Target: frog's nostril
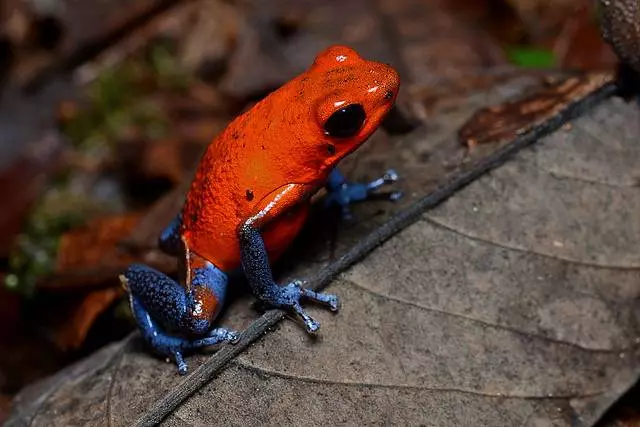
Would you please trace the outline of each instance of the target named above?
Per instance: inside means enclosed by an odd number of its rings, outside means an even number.
[[[390,90],[388,90],[385,92],[384,99],[389,100],[393,98],[394,94],[394,92]]]

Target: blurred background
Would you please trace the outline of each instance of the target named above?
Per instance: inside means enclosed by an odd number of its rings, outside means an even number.
[[[176,264],[154,249],[157,232],[180,207],[181,196],[203,148],[231,118],[308,66],[317,52],[331,43],[346,43],[368,57],[393,64],[404,79],[399,104],[416,91],[435,94],[443,81],[454,82],[504,69],[530,69],[549,68],[614,71],[618,60],[602,39],[594,0],[324,0],[225,1],[127,0],[1,0],[0,11],[0,309],[0,422],[9,410],[11,399],[22,387],[129,333],[134,328],[116,276],[132,261],[141,261],[172,274]]]

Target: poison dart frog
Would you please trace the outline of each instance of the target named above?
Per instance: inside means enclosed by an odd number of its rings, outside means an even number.
[[[309,212],[311,196],[324,186],[328,192],[326,204],[340,206],[344,216],[349,216],[349,203],[367,199],[375,190],[398,179],[397,174],[391,169],[380,178],[365,184],[350,182],[336,169],[337,162],[353,151],[370,137],[394,104],[400,85],[398,74],[388,65],[363,59],[352,49],[342,46],[331,46],[318,54],[310,68],[273,92],[234,120],[212,141],[203,154],[181,211],[159,236],[159,248],[181,260],[179,281],[145,265],[133,264],[119,277],[127,291],[132,311],[143,337],[157,353],[176,362],[180,375],[188,372],[183,353],[223,342],[238,342],[238,333],[223,327],[213,328],[212,324],[225,301],[230,273],[242,269],[256,298],[266,307],[283,309],[300,316],[309,333],[315,333],[321,326],[304,311],[300,300],[311,300],[338,311],[338,296],[305,289],[297,279],[283,286],[274,281],[270,264],[279,257],[299,232]],[[392,199],[400,198],[400,191],[387,194]]]

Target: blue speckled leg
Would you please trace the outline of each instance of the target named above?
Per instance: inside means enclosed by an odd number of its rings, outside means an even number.
[[[187,366],[183,358],[183,352],[228,341],[235,342],[239,336],[235,332],[224,328],[211,329],[211,325],[224,301],[227,283],[227,276],[208,262],[205,267],[193,269],[190,291],[163,273],[146,266],[137,264],[131,265],[121,278],[129,293],[131,308],[144,338],[159,354],[172,358],[178,366],[180,374],[187,373]]]
[[[325,201],[326,206],[330,206],[336,204],[340,206],[343,218],[348,219],[352,217],[349,207],[352,203],[365,200],[371,197],[373,192],[383,186],[398,181],[398,174],[392,169],[387,170],[383,176],[368,183],[358,183],[348,182],[344,176],[338,169],[334,169],[329,176],[326,186],[329,193]],[[400,199],[403,194],[399,190],[389,193],[388,198],[393,201]]]
[[[312,334],[319,329],[320,324],[309,316],[299,304],[303,298],[326,305],[333,311],[337,311],[339,307],[339,302],[336,295],[319,293],[303,288],[300,281],[293,281],[285,286],[280,286],[274,281],[263,239],[258,230],[250,225],[245,225],[241,228],[240,235],[242,266],[254,294],[261,302],[270,307],[289,310],[301,317],[308,331]]]

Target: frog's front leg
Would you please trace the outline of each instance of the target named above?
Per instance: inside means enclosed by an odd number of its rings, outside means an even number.
[[[300,316],[304,322],[308,332],[313,333],[319,329],[320,324],[309,316],[300,305],[302,298],[326,305],[333,311],[338,311],[338,298],[334,295],[315,292],[302,287],[300,281],[293,281],[285,286],[280,286],[274,281],[264,241],[258,229],[249,223],[245,223],[240,228],[239,232],[241,251],[242,267],[255,296],[264,304],[270,307],[288,310]]]
[[[183,358],[183,353],[227,341],[234,342],[238,337],[236,332],[223,328],[211,329],[211,323],[215,318],[224,302],[228,280],[227,275],[208,262],[191,253],[190,258],[190,275],[191,281],[189,286],[182,285],[161,272],[146,266],[137,264],[131,265],[121,277],[123,284],[128,291],[132,312],[144,338],[158,354],[174,359],[181,375],[187,373],[187,366]]]
[[[326,187],[329,193],[325,201],[327,207],[336,204],[341,208],[343,218],[347,219],[351,218],[351,213],[349,207],[350,204],[368,199],[373,196],[373,192],[383,186],[396,182],[398,179],[398,174],[392,169],[387,170],[383,176],[368,183],[361,183],[349,182],[341,172],[336,168],[331,173],[327,181]],[[400,199],[403,194],[401,191],[395,191],[385,195],[390,200],[394,201]]]

